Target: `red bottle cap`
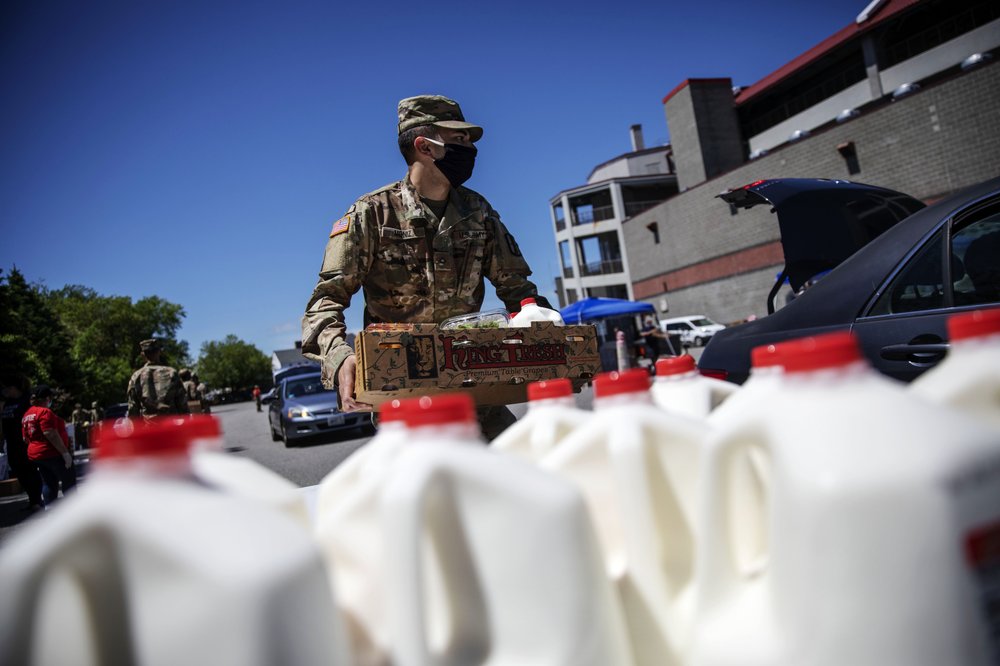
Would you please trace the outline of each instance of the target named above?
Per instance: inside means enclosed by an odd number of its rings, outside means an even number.
[[[782,342],[775,344],[769,344],[756,347],[751,351],[751,368],[779,367],[783,365],[781,356]]]
[[[624,370],[620,372],[616,371],[598,374],[594,380],[594,397],[598,398],[627,393],[644,392],[649,390],[651,382],[648,372],[641,368]]]
[[[448,393],[399,401],[399,408],[402,413],[402,418],[408,427],[476,422],[475,404],[470,395],[463,393]]]
[[[802,372],[843,366],[861,360],[862,356],[854,334],[848,331],[838,331],[794,340],[778,345],[777,353],[779,353],[786,372]]]
[[[656,361],[655,367],[657,376],[667,376],[687,373],[696,370],[696,365],[693,357],[689,354],[685,354],[680,356],[674,357],[662,358]]]
[[[394,399],[382,404],[380,407],[378,419],[379,423],[400,422],[404,421],[403,409],[402,405],[403,401],[399,399]]]
[[[566,378],[557,378],[553,379],[540,381],[530,383],[527,388],[527,393],[529,401],[533,401],[572,396],[572,383],[570,379]]]
[[[128,421],[129,427],[116,426],[107,422],[95,435],[94,444],[97,458],[102,460],[113,459],[132,459],[150,456],[161,456],[185,454],[195,439],[219,437],[221,432],[217,419],[209,415],[193,415],[191,416],[163,416],[148,422],[141,419],[132,419]]]
[[[1000,309],[988,309],[953,315],[947,321],[949,336],[952,341],[978,337],[1000,333]]]
[[[536,299],[533,297],[529,297],[521,300],[520,304],[522,307],[528,304],[536,304]]]

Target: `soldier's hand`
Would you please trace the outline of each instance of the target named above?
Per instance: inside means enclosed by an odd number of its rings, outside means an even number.
[[[62,453],[62,457],[64,464],[65,468],[68,469],[72,467],[73,461],[73,456],[68,452]]]
[[[356,401],[355,396],[356,358],[354,355],[350,355],[344,360],[338,372],[338,389],[343,410],[346,412],[355,412],[372,411],[372,405]]]

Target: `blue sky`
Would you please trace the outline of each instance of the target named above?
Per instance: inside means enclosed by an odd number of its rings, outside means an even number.
[[[234,334],[267,352],[291,346],[317,275],[330,226],[358,196],[404,176],[405,166],[395,144],[396,102],[422,92],[457,98],[469,120],[486,128],[471,186],[488,198],[518,239],[541,291],[553,298],[558,262],[547,202],[558,191],[584,183],[592,166],[630,150],[628,126],[642,123],[647,147],[669,141],[661,98],[687,77],[727,77],[748,86],[851,22],[865,1],[567,2],[418,3],[260,2],[6,0],[0,13],[0,269],[16,268],[52,288],[81,283],[104,295],[159,296],[182,305],[188,314],[180,334],[196,358],[202,343]],[[360,327],[362,299],[359,293],[347,314],[352,331]]]

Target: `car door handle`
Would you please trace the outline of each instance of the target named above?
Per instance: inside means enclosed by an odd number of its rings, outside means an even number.
[[[901,344],[889,345],[881,348],[880,353],[881,357],[887,360],[926,362],[937,360],[946,355],[949,349],[949,343],[943,342],[939,343]]]

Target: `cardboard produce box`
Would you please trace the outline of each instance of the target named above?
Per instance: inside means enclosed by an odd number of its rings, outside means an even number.
[[[377,406],[389,400],[456,391],[468,391],[480,405],[496,405],[526,402],[527,383],[546,379],[566,377],[572,379],[576,391],[601,370],[595,329],[592,325],[558,326],[548,322],[534,322],[530,328],[485,328],[440,330],[437,324],[383,324],[370,326],[354,339],[357,362],[356,394],[359,401]]]

